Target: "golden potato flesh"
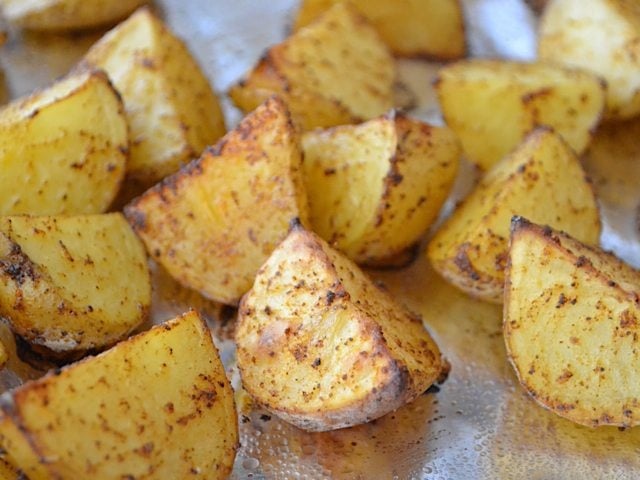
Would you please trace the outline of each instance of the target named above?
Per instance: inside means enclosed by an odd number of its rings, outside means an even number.
[[[387,0],[351,0],[350,3],[356,7],[376,28],[393,53],[401,56],[418,57],[425,57],[448,60],[464,57],[466,49],[464,24],[461,5],[458,0],[397,0],[391,2]],[[303,0],[296,17],[295,28],[297,30],[307,25],[322,13],[340,0]]]
[[[124,175],[128,146],[127,126],[120,98],[103,72],[83,71],[71,75],[52,86],[25,99],[17,101],[0,110],[0,205],[0,215],[32,214],[41,215],[98,213],[106,210],[115,196]]]
[[[328,130],[317,130],[305,133],[302,138],[303,164],[307,194],[309,199],[311,224],[317,233],[356,262],[367,264],[379,264],[411,248],[436,218],[447,196],[456,176],[460,151],[456,138],[450,130],[432,126],[392,113],[359,125],[338,126]]]
[[[199,156],[206,146],[214,144],[225,132],[224,118],[217,99],[208,81],[184,44],[169,31],[147,8],[138,11],[127,20],[108,33],[89,50],[83,63],[101,68],[106,71],[123,98],[131,137],[131,149],[130,160],[127,166],[127,175],[142,184],[149,186],[177,170],[182,165]]]
[[[598,208],[592,187],[585,175],[579,160],[569,146],[553,131],[541,128],[531,133],[517,149],[489,171],[476,188],[443,225],[429,243],[427,254],[436,271],[454,285],[470,295],[488,301],[499,303],[503,300],[504,272],[508,255],[508,245],[510,218],[514,215],[523,215],[537,222],[554,225],[567,231],[586,243],[598,245],[601,229]]]
[[[30,342],[56,352],[83,350],[108,346],[125,337],[146,318],[149,309],[151,292],[149,273],[144,248],[120,212],[111,214],[61,217],[32,217],[26,216],[0,217],[0,315],[9,319],[14,331]]]
[[[540,23],[538,51],[540,59],[569,66],[583,68],[603,77],[607,81],[606,117],[627,118],[640,114],[640,3],[632,0],[591,0],[586,8],[583,0],[555,0],[550,2]]]
[[[248,77],[232,88],[229,94],[236,105],[246,112],[253,110],[271,94],[281,95],[288,104],[293,120],[305,130],[351,123],[376,117],[385,113],[394,105],[393,85],[395,80],[395,68],[393,58],[373,27],[350,6],[340,3],[331,8],[315,21],[297,32],[280,44],[270,48]]]
[[[4,457],[0,457],[0,478],[3,480],[21,480],[20,472],[8,463]]]
[[[301,170],[301,159],[297,133],[293,127],[284,103],[274,97],[248,116],[215,147],[207,150],[201,158],[185,167],[132,202],[124,211],[153,257],[163,265],[172,276],[184,285],[202,292],[205,296],[227,304],[235,304],[252,285],[255,274],[271,252],[286,235],[291,220],[300,216],[304,221],[308,217]]]
[[[3,396],[1,401],[0,442],[10,462],[21,469],[31,480],[58,479],[120,479],[131,478],[184,479],[188,478],[227,479],[232,467],[238,442],[237,417],[231,388],[206,325],[196,313],[191,312],[121,343],[97,357],[91,357],[35,381],[29,382]]]
[[[585,245],[563,233],[516,218],[512,225],[510,263],[506,273],[504,332],[508,355],[522,385],[540,405],[574,422],[588,426],[613,425],[625,427],[638,425],[640,421],[640,367],[638,329],[640,313],[637,301],[640,291],[640,274],[612,255]]]
[[[592,130],[599,121],[604,107],[605,91],[603,82],[592,73],[539,63],[530,64],[493,60],[467,60],[440,69],[436,88],[442,111],[448,125],[459,136],[465,155],[485,171],[515,148],[529,132],[538,126],[546,125],[555,129],[576,152],[580,153],[588,146]]]
[[[372,282],[358,267],[317,236],[299,226],[294,226],[289,234],[259,271],[252,289],[244,296],[240,306],[236,335],[238,364],[244,387],[257,401],[275,414],[303,429],[317,431],[337,429],[370,421],[398,408],[424,392],[438,377],[442,369],[442,362],[438,348],[423,326],[421,319],[406,310]]]
[[[8,21],[30,30],[55,31],[86,29],[114,23],[132,12],[138,7],[144,4],[149,0],[0,0],[0,10]]]

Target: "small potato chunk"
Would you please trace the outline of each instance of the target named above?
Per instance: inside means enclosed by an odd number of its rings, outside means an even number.
[[[31,343],[59,353],[105,347],[125,337],[146,318],[150,305],[150,280],[144,248],[120,212],[111,214],[62,217],[32,217],[26,216],[0,217],[0,315],[8,318],[14,331]]]
[[[302,136],[303,162],[307,194],[309,199],[311,225],[318,234],[357,263],[378,265],[411,249],[437,217],[456,176],[460,149],[456,138],[449,129],[434,127],[398,114],[392,113],[356,126],[349,125],[308,132]]]
[[[301,169],[301,158],[297,133],[292,125],[285,104],[275,96],[244,119],[237,128],[225,136],[216,147],[208,149],[201,157],[151,189],[126,207],[125,213],[153,257],[179,282],[219,302],[236,305],[242,295],[251,288],[256,272],[287,233],[290,220],[301,217],[305,222],[308,216]]]
[[[106,210],[116,195],[124,174],[128,147],[127,125],[121,100],[104,73],[96,71],[82,71],[69,76],[50,87],[27,98],[12,103],[0,111],[0,215],[34,214],[41,215],[100,213]]]
[[[236,105],[246,112],[253,110],[269,96],[275,93],[282,96],[287,103],[295,123],[307,131],[316,127],[327,127],[370,119],[386,113],[393,105],[394,99],[393,86],[395,79],[395,67],[393,58],[373,27],[350,6],[340,3],[332,7],[314,22],[297,32],[282,43],[271,48],[245,79],[231,89],[229,94]]]
[[[107,34],[90,49],[83,63],[105,70],[122,96],[130,129],[131,143],[131,154],[127,169],[127,177],[147,187],[179,169],[180,166],[199,156],[206,146],[214,144],[225,132],[224,118],[219,103],[206,78],[185,45],[157,18],[145,7]]]
[[[640,425],[640,360],[639,356],[640,340],[637,334],[640,323],[640,311],[637,300],[640,293],[640,274],[609,253],[584,245],[567,235],[516,217],[512,223],[510,262],[506,273],[504,333],[508,355],[520,382],[537,403],[557,414],[579,424],[590,426],[612,425],[626,427]]]
[[[425,57],[446,60],[456,59],[464,56],[466,52],[465,31],[461,5],[458,0],[351,0],[350,3],[356,7],[375,27],[394,54],[411,57]],[[311,22],[323,12],[341,0],[303,0],[295,22],[295,29],[298,30]]]
[[[230,474],[238,444],[237,418],[232,390],[206,324],[195,312],[190,312],[119,344],[97,357],[91,357],[35,381],[29,382],[1,397],[0,442],[10,462],[21,469],[31,480],[60,479],[185,479],[189,478],[224,479]]]
[[[477,187],[444,224],[429,243],[427,254],[434,268],[447,280],[470,295],[489,302],[500,303],[503,299],[504,275],[508,253],[509,224],[512,215],[523,215],[541,223],[548,223],[567,231],[586,243],[598,245],[601,228],[598,208],[592,187],[583,170],[579,160],[569,146],[559,136],[549,129],[540,128],[530,134],[516,150],[486,174]]]
[[[132,12],[138,7],[144,4],[149,0],[0,0],[0,9],[7,20],[26,29],[41,31],[53,31],[76,30],[93,28],[114,23]]]
[[[515,148],[529,132],[538,126],[546,125],[555,129],[578,154],[588,146],[592,130],[600,120],[605,100],[605,88],[603,82],[593,74],[540,63],[531,64],[492,60],[469,60],[456,63],[440,70],[436,88],[442,111],[448,125],[459,136],[465,155],[485,171]]]
[[[583,68],[601,76],[607,81],[606,116],[613,118],[628,118],[640,114],[640,3],[633,0],[590,0],[587,7],[583,0],[555,0],[550,2],[540,23],[538,51],[540,59],[568,66]]]
[[[263,406],[285,420],[305,430],[322,431],[346,427],[370,421],[398,408],[424,392],[438,377],[443,367],[440,352],[419,318],[394,301],[387,292],[379,288],[354,264],[312,233],[295,224],[290,233],[259,271],[252,289],[244,296],[240,306],[236,335],[238,364],[245,389]]]

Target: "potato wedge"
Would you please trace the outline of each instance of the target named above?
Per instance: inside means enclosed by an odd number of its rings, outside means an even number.
[[[280,44],[270,48],[249,75],[230,90],[229,95],[237,106],[246,112],[253,110],[269,96],[275,93],[283,97],[288,105],[295,123],[307,131],[316,127],[327,127],[370,119],[386,113],[393,105],[394,97],[395,66],[391,54],[374,29],[350,6],[340,3],[332,7],[314,22],[300,30]]]
[[[411,248],[420,238],[436,218],[456,177],[460,148],[456,138],[449,129],[434,127],[393,112],[357,126],[348,125],[308,132],[302,136],[303,168],[310,209],[310,220],[315,232],[357,263],[379,265]]]
[[[234,306],[252,284],[256,273],[271,252],[287,234],[289,222],[298,216],[306,222],[308,209],[303,184],[298,137],[283,101],[274,97],[242,121],[239,126],[224,137],[216,147],[206,150],[203,156],[148,191],[125,208],[126,215],[154,259],[161,263],[174,278],[184,285],[199,291],[209,298]]]
[[[239,310],[236,334],[238,364],[245,389],[263,406],[285,420],[305,430],[316,431],[332,430],[370,421],[398,408],[424,392],[440,375],[443,365],[438,347],[424,328],[421,319],[396,303],[389,294],[379,288],[354,264],[332,248],[318,236],[294,224],[290,233],[259,271],[252,289],[243,297]]]
[[[4,457],[0,457],[0,479],[5,480],[21,480],[21,473],[11,465],[7,462]]]
[[[143,8],[108,33],[91,48],[85,58],[83,64],[104,69],[122,96],[129,126],[131,139],[131,151],[127,171],[128,177],[147,187],[178,170],[180,166],[199,156],[206,146],[214,144],[225,132],[224,118],[218,101],[207,79],[183,42],[176,37],[149,9]]]
[[[26,216],[0,217],[0,315],[8,318],[14,331],[31,343],[59,353],[105,347],[125,337],[146,318],[150,305],[151,288],[146,256],[143,247],[120,212],[111,214],[61,217],[32,217]]]
[[[237,418],[232,390],[206,325],[196,312],[191,312],[119,344],[99,356],[89,358],[24,385],[4,395],[1,402],[0,441],[11,463],[20,468],[31,480],[97,478],[225,479],[230,473],[238,444]]]
[[[594,0],[589,2],[589,8],[580,0],[557,0],[549,2],[540,23],[538,42],[539,59],[573,67],[583,68],[601,76],[607,81],[606,116],[610,118],[628,118],[640,114],[640,6],[636,1],[622,0]]]
[[[128,133],[121,100],[103,72],[91,70],[72,74],[54,85],[27,98],[13,102],[0,111],[0,215],[28,214],[43,215],[99,213],[106,210],[115,196],[124,175],[128,146]]]
[[[580,161],[561,137],[548,128],[539,128],[530,134],[517,149],[489,171],[474,190],[443,225],[429,243],[427,254],[434,268],[447,280],[470,295],[486,301],[497,303],[503,300],[504,274],[508,253],[508,245],[510,218],[514,215],[523,215],[541,223],[547,223],[566,230],[584,242],[595,245],[599,242],[601,227],[598,208],[592,187],[583,170]]]
[[[26,29],[42,31],[55,31],[88,29],[111,24],[125,17],[138,7],[148,2],[148,0],[0,0],[0,9],[7,20]]]
[[[579,155],[588,145],[592,131],[600,120],[605,100],[605,88],[603,82],[591,73],[538,63],[531,64],[493,60],[474,60],[460,61],[441,69],[436,84],[436,89],[446,123],[458,136],[467,157],[481,168],[487,170],[519,144],[526,134],[538,126],[545,125],[553,127]]]
[[[387,0],[349,0],[376,28],[393,53],[400,56],[433,58],[443,60],[451,60],[463,57],[466,52],[465,30],[461,4],[458,0],[403,0],[391,2]],[[295,22],[294,29],[298,30],[310,23],[339,0],[302,0]]]
[[[505,297],[504,335],[509,358],[523,386],[537,403],[559,415],[579,424],[590,426],[613,425],[624,427],[639,425],[640,421],[640,371],[638,359],[638,329],[640,314],[637,300],[640,293],[640,274],[612,255],[585,245],[563,233],[537,225],[516,216],[513,221]]]

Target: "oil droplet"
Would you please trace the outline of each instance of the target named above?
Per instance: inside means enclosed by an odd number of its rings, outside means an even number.
[[[242,463],[243,468],[246,470],[254,470],[258,468],[259,464],[260,463],[258,459],[251,457],[247,457],[249,458],[244,459]]]

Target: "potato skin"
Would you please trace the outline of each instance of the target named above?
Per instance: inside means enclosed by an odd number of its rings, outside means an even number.
[[[504,319],[503,329],[508,356],[521,384],[538,404],[571,421],[591,427],[608,425],[630,427],[640,424],[639,400],[640,388],[637,354],[639,340],[637,331],[640,314],[637,302],[640,291],[640,273],[610,254],[583,244],[561,232],[529,222],[516,216],[512,223],[510,258],[506,276]]]
[[[288,237],[282,242],[259,272],[253,287],[242,299],[239,309],[239,321],[236,335],[238,364],[245,389],[263,406],[290,423],[309,431],[321,431],[347,427],[375,419],[411,401],[426,390],[439,376],[443,365],[438,347],[423,327],[421,319],[394,302],[388,294],[374,285],[354,264],[332,249],[320,238],[299,226],[294,226]]]
[[[91,357],[19,387],[4,397],[0,407],[0,443],[7,452],[8,459],[33,480],[95,478],[187,478],[224,479],[230,474],[238,444],[237,418],[232,390],[207,327],[198,314],[191,312],[121,343],[97,357]]]

